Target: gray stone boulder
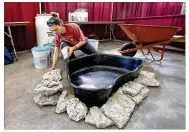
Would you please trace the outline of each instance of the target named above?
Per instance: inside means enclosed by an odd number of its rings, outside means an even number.
[[[148,89],[144,87],[140,93],[138,95],[134,96],[131,96],[127,95],[137,104],[141,103],[143,99],[147,97],[149,92],[149,89]]]
[[[60,73],[60,69],[56,69],[54,70],[53,70],[50,72],[45,73],[42,77],[42,82],[43,86],[50,87],[52,87],[58,85],[57,81],[58,83],[62,78]]]
[[[85,118],[85,123],[93,125],[96,125],[94,120],[93,117],[92,117],[90,112],[89,111]]]
[[[110,97],[106,103],[106,104],[103,105],[100,109],[103,113],[106,116],[113,121],[115,125],[119,128],[123,128],[129,120],[132,112],[133,112],[135,107],[136,103],[125,94],[115,94],[111,97]]]
[[[159,86],[160,84],[155,78],[146,76],[141,74],[137,77],[139,78],[137,78],[132,82],[136,82],[142,84],[146,86],[155,87]]]
[[[86,105],[83,103],[77,98],[73,98],[69,100],[65,103],[67,104],[66,109],[68,115],[70,119],[74,120],[75,121],[79,121],[85,118],[87,114],[88,109]]]
[[[155,78],[155,73],[147,71],[142,71],[141,70],[140,75],[143,75],[149,78]]]
[[[58,93],[54,94],[50,96],[46,96],[41,94],[39,94],[35,97],[33,98],[34,102],[40,105],[40,106],[53,105],[53,106],[56,105],[60,95],[59,91]]]
[[[51,87],[51,88],[43,86],[42,84],[37,85],[35,89],[34,88],[34,92],[47,96],[53,95],[53,94],[57,93],[57,92],[62,90],[63,86],[60,82],[59,80],[58,84],[59,82],[59,85]]]
[[[74,98],[74,95],[69,94],[67,90],[64,90],[60,96],[59,95],[59,99],[57,103],[55,112],[58,113],[62,113],[66,111],[67,101],[71,99],[72,98]]]
[[[144,86],[143,85],[136,82],[135,82],[129,81],[131,82],[125,83],[122,87],[122,89],[123,93],[128,94],[131,96],[136,96],[139,92],[140,94],[140,92],[143,88]]]
[[[89,111],[90,115],[89,113],[89,118],[88,116],[86,120],[85,118],[86,121],[84,122],[89,122],[91,124],[96,125],[97,128],[105,128],[114,124],[114,122],[107,117],[102,113],[98,107],[94,106],[95,107],[91,107]]]

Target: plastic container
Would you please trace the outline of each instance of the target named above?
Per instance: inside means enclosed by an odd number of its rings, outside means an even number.
[[[40,46],[32,48],[32,52],[34,60],[35,67],[38,69],[48,68],[47,67],[49,66],[50,62],[50,51],[51,49],[47,46]]]
[[[143,64],[143,60],[138,58],[120,56],[116,55],[100,54],[93,54],[91,55],[90,55],[71,60],[66,63],[66,69],[68,81],[74,89],[75,96],[78,98],[89,107],[96,106],[100,107],[101,106],[106,102],[111,95],[111,94],[115,93],[118,89],[120,87],[125,83],[133,80],[139,76],[140,71]],[[107,74],[104,73],[109,73]]]
[[[88,39],[88,41],[98,52],[98,48],[99,40],[93,39]]]

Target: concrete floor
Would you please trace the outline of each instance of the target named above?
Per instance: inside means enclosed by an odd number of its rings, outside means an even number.
[[[41,81],[41,76],[48,70],[46,69],[39,70],[34,67],[32,52],[26,52],[24,53],[18,54],[19,61],[9,65],[5,65],[5,88],[4,86],[5,92],[4,91],[5,102],[4,113],[5,129],[97,129],[93,126],[85,123],[84,120],[77,122],[70,120],[66,113],[60,114],[55,114],[55,107],[50,106],[46,107],[41,107],[34,103],[33,98],[36,95],[33,90]],[[169,52],[167,51],[163,60],[162,63],[157,62],[147,63],[143,66],[142,70],[147,70],[156,73],[156,77],[159,82],[161,86],[157,88],[150,88],[150,92],[148,97],[138,106],[127,125],[123,129],[185,129],[185,102],[186,104],[185,95],[185,55],[183,54]],[[99,45],[99,50],[101,51],[113,49],[120,47],[125,41],[115,41],[113,42],[109,42],[103,43]],[[69,85],[67,81],[65,72],[62,73],[63,78],[62,83],[64,85],[64,89],[68,90],[70,93],[74,93],[72,89]],[[64,69],[63,59],[60,59],[58,63],[56,68]],[[137,52],[137,57],[142,57],[141,52]],[[117,127],[113,126],[106,129],[117,129]]]

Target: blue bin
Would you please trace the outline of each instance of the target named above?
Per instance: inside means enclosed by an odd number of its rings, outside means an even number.
[[[4,65],[10,64],[14,62],[14,60],[8,49],[5,47],[4,48]]]

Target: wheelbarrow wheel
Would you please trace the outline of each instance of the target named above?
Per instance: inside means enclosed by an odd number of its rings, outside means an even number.
[[[136,45],[135,45],[131,43],[127,43],[123,45],[120,50],[122,51],[130,49],[136,48]],[[133,57],[137,52],[137,50],[132,52],[126,53],[121,54],[124,56],[128,56]]]

